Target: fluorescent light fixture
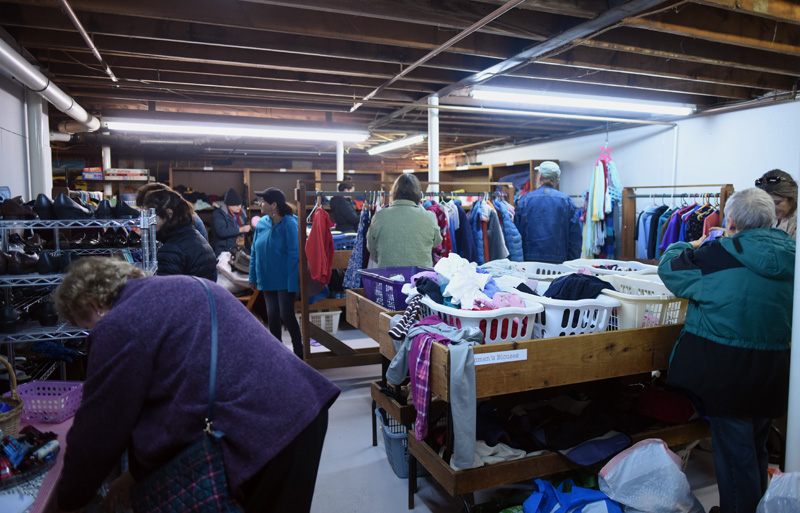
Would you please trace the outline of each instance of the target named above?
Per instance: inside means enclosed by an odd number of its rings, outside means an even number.
[[[400,139],[381,145],[369,148],[367,151],[368,154],[373,155],[421,142],[427,137],[424,133],[417,135]]]
[[[679,116],[685,116],[694,112],[694,106],[682,104],[642,100],[628,100],[605,98],[594,98],[585,96],[561,94],[527,93],[515,90],[498,88],[496,89],[474,89],[471,94],[474,99],[483,100],[508,102],[581,109],[587,109],[607,111],[618,111],[653,114],[659,114]]]
[[[106,119],[102,123],[107,129],[131,132],[194,135],[210,136],[208,135],[249,137],[272,139],[285,139],[335,141],[363,142],[370,136],[367,131],[328,129],[310,129],[286,126],[270,126],[244,123],[196,122],[190,122],[132,119],[128,120]]]

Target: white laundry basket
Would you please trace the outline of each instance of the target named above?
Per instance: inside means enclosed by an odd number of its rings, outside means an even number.
[[[484,344],[529,340],[535,338],[536,328],[539,324],[539,316],[544,310],[543,306],[535,302],[524,308],[509,307],[492,310],[473,311],[454,308],[437,303],[427,296],[422,299],[422,310],[424,316],[433,314],[439,316],[446,324],[460,328],[473,327],[481,330],[484,334]]]
[[[663,283],[630,276],[605,275],[598,277],[611,284],[617,291],[605,289],[601,294],[620,300],[620,306],[613,311],[609,326],[609,330],[625,329],[660,326],[680,323],[684,322],[688,301],[674,296]]]
[[[635,261],[625,261],[609,259],[577,259],[563,262],[563,265],[572,267],[576,269],[585,268],[589,270],[596,275],[619,275],[642,274],[657,274],[658,267],[654,265],[650,265]],[[596,266],[616,266],[618,269],[607,269],[595,267]]]
[[[561,275],[576,272],[576,268],[562,264],[547,263],[539,262],[522,262],[517,265],[525,269],[526,275],[529,278],[540,280],[547,280],[551,281]]]
[[[548,338],[580,334],[596,333],[607,331],[613,310],[621,305],[619,300],[601,294],[595,299],[563,300],[525,294],[521,294],[526,301],[536,301],[544,307],[544,312],[540,315],[536,330],[537,338]]]

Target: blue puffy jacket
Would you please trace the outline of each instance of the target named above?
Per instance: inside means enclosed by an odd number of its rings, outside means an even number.
[[[480,266],[486,262],[484,253],[483,236],[483,232],[481,226],[481,202],[478,201],[473,204],[468,217],[470,230],[473,236],[473,238],[477,255],[476,261]]]
[[[525,261],[539,261],[560,263],[567,260],[580,258],[582,241],[582,230],[578,208],[568,196],[549,186],[543,186],[523,196],[520,200],[515,211],[515,222],[522,238]]]
[[[513,221],[506,202],[498,200],[495,200],[494,205],[502,220],[502,225],[506,246],[509,252],[509,260],[513,261],[522,262],[524,259],[522,245],[522,239],[519,231]]]

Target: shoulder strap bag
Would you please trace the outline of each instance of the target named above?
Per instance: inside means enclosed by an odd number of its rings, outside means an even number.
[[[233,498],[228,487],[220,441],[225,434],[212,428],[214,411],[216,371],[218,343],[217,314],[213,295],[208,285],[204,280],[197,278],[207,292],[211,316],[211,353],[209,377],[209,391],[207,413],[202,438],[189,446],[167,463],[133,486],[131,490],[131,499],[133,508],[137,513],[154,512],[193,512],[214,513],[219,512],[234,513],[243,512],[242,508]]]

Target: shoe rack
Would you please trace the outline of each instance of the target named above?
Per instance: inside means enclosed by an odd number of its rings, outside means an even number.
[[[108,256],[114,254],[123,254],[128,261],[135,260],[134,264],[148,274],[154,274],[157,266],[156,253],[156,216],[152,209],[150,212],[141,212],[139,218],[125,219],[39,220],[0,220],[0,235],[3,251],[9,255],[9,241],[14,233],[21,231],[26,234],[44,230],[52,230],[54,250],[49,252],[59,257],[66,256],[68,261],[77,256]],[[63,271],[52,274],[39,274],[34,266],[30,273],[20,274],[0,274],[0,295],[5,301],[4,305],[9,305],[19,310],[24,310],[51,294],[54,288],[60,283],[64,276]],[[85,338],[88,332],[59,319],[53,326],[41,326],[37,320],[30,320],[20,323],[15,331],[10,333],[0,333],[0,345],[6,345],[9,362],[14,362],[14,345],[42,341],[60,341]],[[91,249],[61,249],[63,230],[85,229],[116,230],[121,228],[130,232],[134,228],[139,231],[140,244],[123,248],[111,247],[99,247]],[[25,289],[23,294],[15,294],[15,289]]]

